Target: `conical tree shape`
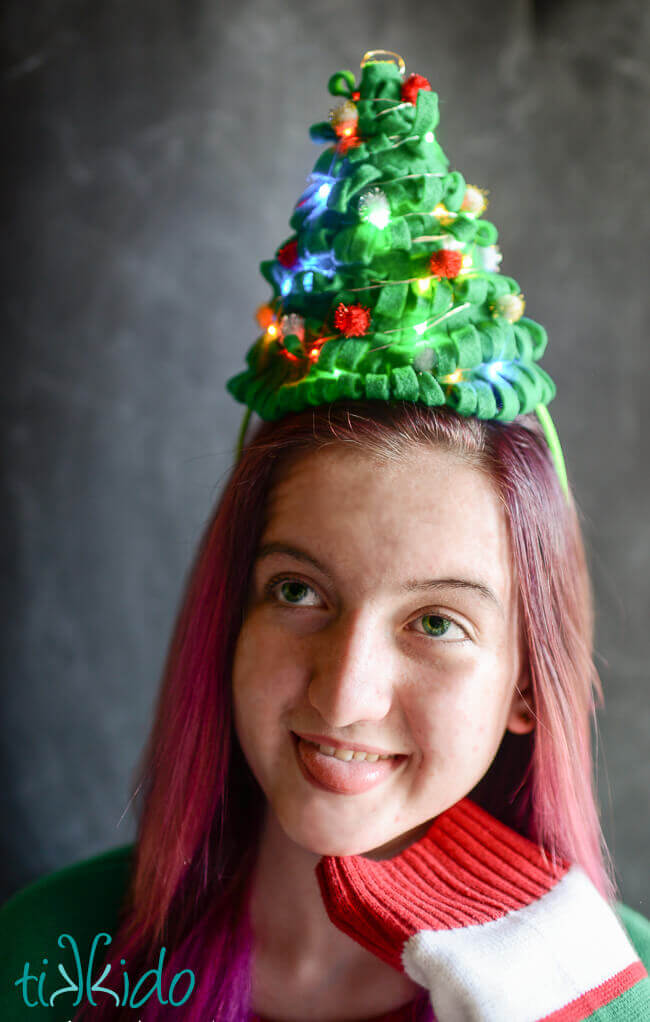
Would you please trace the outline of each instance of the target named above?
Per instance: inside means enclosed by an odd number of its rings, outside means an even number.
[[[365,62],[358,87],[351,71],[340,71],[329,80],[330,93],[344,98],[327,121],[310,127],[311,139],[329,144],[316,163],[308,185],[289,220],[294,233],[279,247],[275,259],[261,263],[261,271],[273,288],[273,299],[257,313],[264,331],[247,353],[248,369],[227,381],[230,393],[266,420],[339,399],[411,400],[432,406],[445,404],[464,415],[507,421],[547,403],[555,396],[555,384],[537,363],[548,341],[544,327],[522,315],[524,303],[516,280],[500,274],[496,227],[480,216],[485,204],[481,190],[467,185],[459,171],[449,171],[447,158],[434,137],[439,118],[437,96],[421,75],[405,78],[396,64],[382,59]]]

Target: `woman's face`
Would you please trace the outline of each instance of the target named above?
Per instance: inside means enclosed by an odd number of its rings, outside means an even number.
[[[476,468],[437,448],[416,447],[396,463],[379,463],[368,455],[336,445],[302,457],[274,490],[254,569],[247,612],[236,646],[233,668],[234,725],[245,757],[287,836],[316,855],[369,854],[371,858],[390,858],[425,833],[432,819],[470,792],[488,770],[507,728],[522,734],[533,726],[521,695],[527,684],[525,656],[518,618],[518,597],[504,512],[490,480]],[[298,735],[315,737],[330,748],[366,747],[396,758],[347,761],[322,752]]]

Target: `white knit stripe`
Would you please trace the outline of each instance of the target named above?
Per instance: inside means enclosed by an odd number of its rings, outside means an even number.
[[[423,930],[412,936],[404,946],[402,960],[406,973],[416,982],[428,989],[438,1022],[535,1022],[597,986],[639,959],[617,917],[580,867],[574,865],[554,887],[539,899],[494,921],[442,931]]]

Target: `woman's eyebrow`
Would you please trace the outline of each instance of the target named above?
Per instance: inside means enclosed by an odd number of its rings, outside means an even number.
[[[489,586],[482,582],[467,579],[445,578],[418,580],[412,579],[406,580],[401,587],[404,591],[413,592],[420,592],[444,589],[461,589],[473,591],[496,606],[503,615],[503,607],[497,596]],[[313,566],[333,583],[334,581],[332,574],[318,559],[299,548],[281,541],[263,543],[256,554],[255,562],[273,554],[285,554]]]

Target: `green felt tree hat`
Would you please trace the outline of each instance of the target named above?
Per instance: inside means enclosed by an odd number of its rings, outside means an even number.
[[[292,233],[260,267],[274,294],[256,313],[261,332],[246,355],[247,368],[227,381],[227,390],[248,408],[239,435],[238,455],[252,410],[267,422],[312,407],[340,400],[412,401],[431,406],[448,406],[461,415],[506,422],[534,410],[542,422],[564,491],[568,492],[562,450],[546,406],[555,395],[555,383],[538,363],[548,342],[544,326],[523,315],[525,303],[517,281],[501,273],[497,228],[482,216],[487,204],[485,194],[453,169],[434,135],[439,121],[438,98],[422,75],[406,75],[403,58],[387,51],[371,51],[363,57],[359,83],[349,69],[337,72],[329,79],[329,92],[340,100],[325,121],[310,126],[310,138],[326,145],[289,220]]]

